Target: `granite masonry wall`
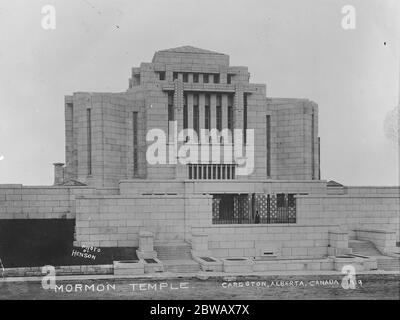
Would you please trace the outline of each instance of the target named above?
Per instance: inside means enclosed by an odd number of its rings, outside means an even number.
[[[315,258],[324,256],[328,254],[329,235],[329,231],[338,229],[336,226],[329,226],[307,225],[295,224],[291,225],[285,224],[275,225],[216,225],[208,227],[193,227],[191,232],[198,233],[200,232],[208,234],[208,247],[214,257],[260,257],[266,252],[271,254],[280,258]]]
[[[60,218],[70,219],[75,217],[74,204],[75,195],[93,194],[97,191],[93,188],[79,187],[31,187],[27,187],[20,185],[0,185],[0,219],[62,219]]]
[[[193,195],[186,197],[179,195],[150,195],[146,196],[89,196],[76,199],[76,245],[84,245],[106,247],[138,247],[140,230],[152,231],[155,236],[155,243],[162,243],[186,240],[192,226],[205,226],[211,224],[211,207],[212,203],[211,196],[203,195]]]
[[[342,195],[316,196],[312,195],[308,196],[297,196],[297,220],[299,224],[312,225],[339,225],[343,231],[347,231],[350,237],[355,238],[354,229],[392,230],[396,232],[397,241],[399,241],[399,220],[400,196],[390,193],[393,189],[388,194],[380,193],[373,193],[371,189],[368,194],[352,193],[348,195]],[[377,189],[376,192],[381,191]]]

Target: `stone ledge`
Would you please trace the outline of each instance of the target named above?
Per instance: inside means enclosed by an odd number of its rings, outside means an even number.
[[[396,231],[392,230],[387,230],[371,229],[353,229],[353,231],[357,232],[361,232],[378,233],[392,234],[394,233],[395,235]]]

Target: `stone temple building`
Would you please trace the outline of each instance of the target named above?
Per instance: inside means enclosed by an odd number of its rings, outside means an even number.
[[[320,139],[318,135],[318,104],[307,99],[270,98],[265,84],[252,83],[248,67],[231,66],[228,55],[187,46],[156,51],[152,60],[133,68],[128,89],[120,93],[100,93],[78,92],[65,97],[65,129],[66,161],[55,165],[55,185],[50,187],[32,187],[17,185],[0,185],[0,200],[4,205],[0,212],[0,219],[65,219],[74,221],[74,245],[90,245],[100,247],[139,247],[139,233],[146,231],[153,234],[156,248],[172,245],[191,248],[193,255],[207,254],[216,257],[261,257],[270,255],[283,258],[319,258],[351,251],[348,243],[357,239],[372,241],[381,252],[393,252],[399,239],[399,187],[352,187],[321,180],[320,159]],[[215,132],[201,140],[201,130]],[[196,133],[200,140],[186,135],[188,132]],[[191,148],[190,158],[185,150],[184,146]]]

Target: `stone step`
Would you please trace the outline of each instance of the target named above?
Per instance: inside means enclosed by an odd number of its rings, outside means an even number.
[[[191,258],[191,246],[187,244],[183,243],[179,243],[177,244],[163,245],[155,246],[154,249],[157,253],[157,257],[161,260],[183,260],[187,259],[190,260]]]
[[[194,260],[190,260],[184,259],[186,260],[171,260],[163,261],[164,266],[164,270],[168,272],[185,273],[195,273],[201,271],[200,265],[196,262]]]
[[[373,243],[369,241],[357,240],[349,240],[349,248],[353,249],[352,250],[352,253],[369,256],[378,256],[382,254],[378,251]]]

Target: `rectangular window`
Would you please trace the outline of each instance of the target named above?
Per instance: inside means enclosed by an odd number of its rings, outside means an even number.
[[[134,86],[139,86],[140,84],[140,72],[139,74],[135,74],[133,78],[134,78]]]
[[[318,166],[319,164],[318,173],[318,179],[321,180],[321,171],[320,167],[321,163],[320,154],[320,137],[318,137]]]
[[[178,72],[173,72],[173,80],[174,80],[178,79]]]
[[[271,175],[271,128],[270,115],[267,115],[266,118],[266,147],[267,151],[266,164],[267,177],[270,177]]]
[[[211,95],[207,94],[205,96],[205,129],[210,129],[211,127],[211,120],[210,103],[210,96]]]
[[[188,98],[186,93],[184,94],[184,98],[183,115],[183,129],[187,129],[188,127]]]
[[[311,166],[312,180],[316,179],[315,178],[315,161],[314,157],[315,151],[314,134],[314,129],[315,131],[314,124],[314,114],[312,114],[311,117]]]
[[[247,128],[247,109],[248,103],[247,94],[245,93],[243,97],[243,108],[244,106],[243,113],[243,141],[245,145],[247,141],[247,136],[246,132]]]
[[[188,82],[188,73],[183,73],[183,82],[186,83]]]
[[[211,95],[207,94],[205,96],[205,104],[206,106],[210,106],[210,96]]]
[[[193,81],[194,83],[198,83],[199,81],[199,74],[198,73],[194,73],[193,76]]]
[[[217,95],[216,110],[216,124],[217,130],[221,131],[222,129],[222,99],[221,95]]]
[[[197,179],[197,166],[195,165],[192,166],[193,170],[193,179]]]
[[[173,139],[172,134],[173,136],[173,132],[170,132],[170,122],[173,121],[174,121],[174,92],[169,92],[168,95],[168,131],[169,141],[170,141]]]
[[[166,80],[165,79],[166,74],[164,70],[163,72],[159,72],[159,80],[164,81],[162,80]]]
[[[216,84],[220,83],[220,74],[214,74],[214,83]]]
[[[138,112],[133,112],[132,122],[133,136],[133,176],[137,176],[138,174]]]
[[[228,95],[228,117],[227,122],[228,128],[232,133],[233,135],[233,95]]]
[[[207,106],[206,104],[205,109],[205,129],[208,129],[209,130],[211,126],[210,111],[210,106]]]
[[[233,75],[232,74],[228,74],[227,77],[227,84],[231,84],[232,82],[232,77]]]
[[[192,166],[190,163],[188,166],[188,170],[189,172],[188,173],[189,179],[192,179],[192,175],[193,177],[192,172]]]
[[[89,176],[92,175],[92,136],[91,117],[91,109],[87,109],[87,173]]]
[[[199,95],[197,94],[196,93],[193,97],[193,129],[198,135],[199,133]]]
[[[203,83],[209,83],[209,74],[204,74],[203,77]]]

